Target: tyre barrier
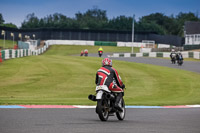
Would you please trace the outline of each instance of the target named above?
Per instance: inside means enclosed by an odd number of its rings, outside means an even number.
[[[4,60],[16,58],[19,58],[27,56],[31,56],[35,55],[36,56],[41,54],[45,52],[49,46],[49,44],[46,44],[45,46],[36,50],[26,49],[12,49],[0,50],[0,63],[4,62],[2,61]]]

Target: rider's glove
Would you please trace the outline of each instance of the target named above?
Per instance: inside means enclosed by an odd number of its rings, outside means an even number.
[[[126,88],[125,87],[124,83],[122,86],[122,89]]]

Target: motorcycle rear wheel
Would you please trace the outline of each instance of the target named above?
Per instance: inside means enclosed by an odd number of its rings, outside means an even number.
[[[103,99],[101,99],[97,101],[97,105],[96,110],[99,117],[101,121],[107,121],[109,116],[109,107],[107,107],[107,101]]]
[[[121,101],[120,105],[121,103],[121,107],[123,111],[121,112],[122,111],[118,111],[117,110],[116,115],[119,121],[120,120],[124,120],[126,111],[125,107],[125,103],[123,98],[122,97],[120,103]]]

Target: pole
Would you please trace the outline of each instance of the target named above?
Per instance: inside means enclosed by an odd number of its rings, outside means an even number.
[[[33,34],[33,37],[35,41],[35,34]]]
[[[13,49],[14,47],[14,33],[13,35]]]
[[[135,15],[133,15],[133,19],[132,28],[132,55],[133,53],[133,48],[134,36],[134,25]]]
[[[5,32],[4,34],[4,50],[5,48]]]
[[[5,30],[2,30],[1,35],[4,35],[4,45],[3,46],[5,50]]]

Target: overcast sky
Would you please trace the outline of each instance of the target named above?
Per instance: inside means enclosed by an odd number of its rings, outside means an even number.
[[[57,13],[61,13],[71,18],[75,17],[75,13],[79,12],[83,13],[90,9],[91,9],[95,6],[99,8],[107,11],[108,18],[112,18],[120,15],[131,16],[135,14],[137,21],[141,17],[149,14],[158,12],[163,13],[168,16],[173,14],[175,17],[180,11],[185,13],[192,12],[199,15],[200,18],[200,0],[0,0],[0,12],[3,16],[5,23],[11,23],[15,24],[19,27],[25,19],[26,15],[30,13],[34,13],[39,18],[41,18],[51,14]]]

